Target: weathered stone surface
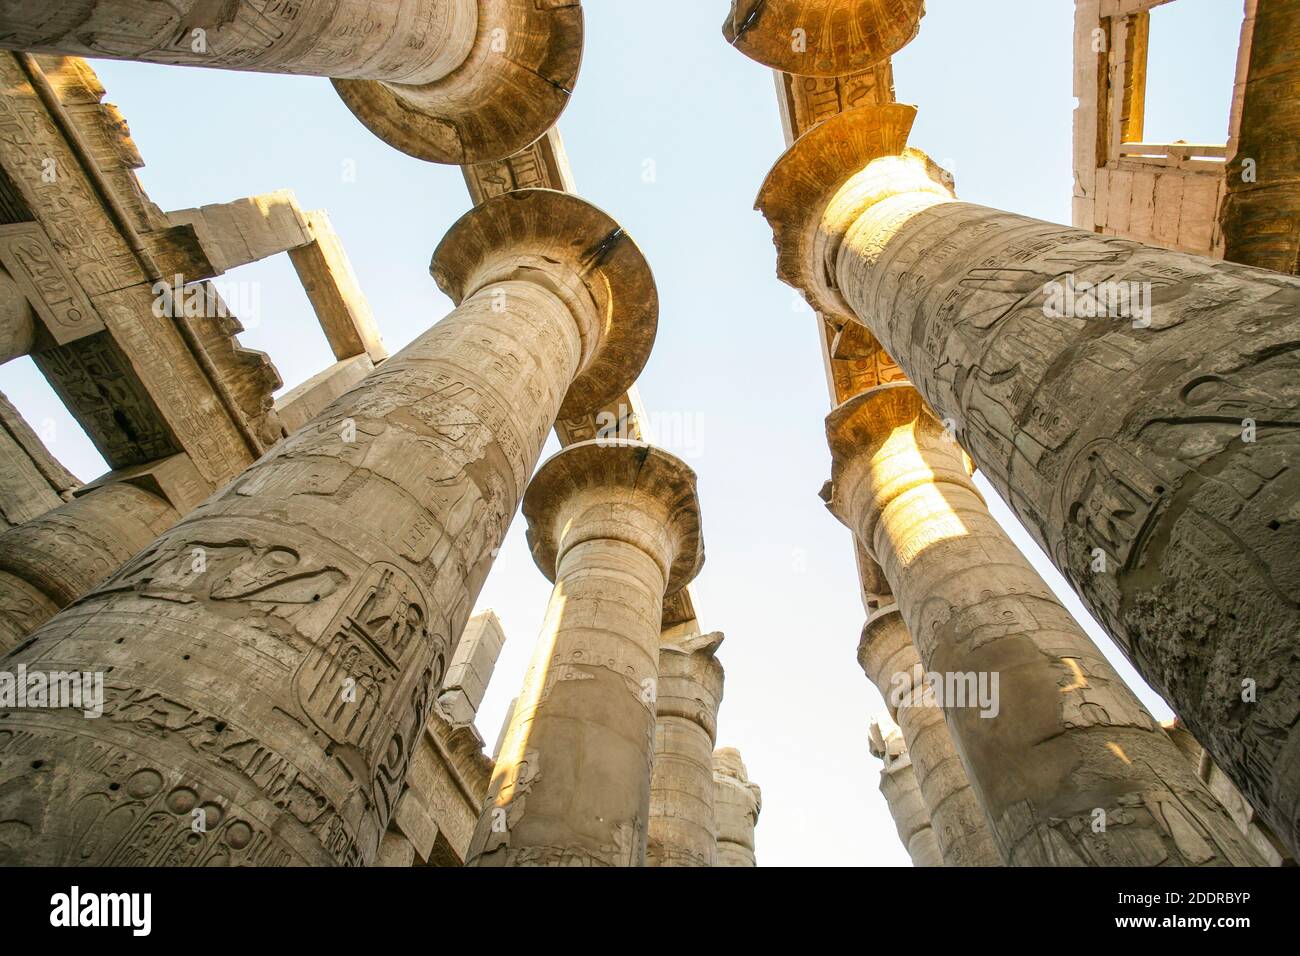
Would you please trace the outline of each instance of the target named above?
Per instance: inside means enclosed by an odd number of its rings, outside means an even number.
[[[724,638],[720,632],[677,637],[660,643],[649,826],[646,860],[648,866],[717,866],[717,840],[714,804],[713,756],[717,719],[723,691],[724,670],[715,655]]]
[[[1265,863],[1270,866],[1292,866],[1294,862],[1290,855],[1227,776],[1213,762],[1205,751],[1177,718],[1161,725],[1164,731],[1186,757],[1205,786],[1224,808]]]
[[[372,2],[365,0],[338,0],[327,5],[307,4],[287,5],[245,0],[215,6],[195,0],[174,0],[166,4],[142,4],[126,0],[84,0],[55,4],[38,1],[7,3],[0,13],[0,42],[8,49],[266,72],[353,77],[411,83],[435,82],[462,62],[475,32],[477,7],[473,0],[416,0]]]
[[[715,750],[713,757],[715,796],[715,815],[717,826],[718,854],[717,865],[721,867],[756,867],[754,832],[762,804],[760,787],[750,781],[739,751],[734,748],[725,747]]]
[[[459,306],[98,587],[40,629],[9,662],[35,668],[107,671],[105,715],[93,723],[59,710],[13,712],[6,722],[5,759],[0,766],[0,817],[11,823],[0,861],[34,863],[368,863],[373,861],[453,649],[566,394],[624,388],[639,368],[615,370],[605,348],[628,337],[650,344],[655,314],[654,284],[635,244],[608,217],[576,197],[542,191],[483,204],[462,218],[438,247],[432,268]],[[207,834],[192,842],[189,809],[209,807]],[[628,321],[648,321],[652,331],[625,332]]]
[[[1248,23],[1250,42],[1245,81],[1241,90],[1240,119],[1233,153],[1228,159],[1226,171],[1227,196],[1220,213],[1226,260],[1292,274],[1300,273],[1300,96],[1296,96],[1300,78],[1300,0],[1253,0],[1254,22]]]
[[[0,529],[24,523],[62,504],[79,483],[50,453],[6,397],[0,392]]]
[[[63,608],[101,581],[179,520],[180,516],[165,498],[132,484],[117,482],[93,489],[25,523],[0,533],[0,579],[18,578],[26,587],[8,581],[0,586],[0,653],[13,649],[33,629],[54,614],[51,609]],[[47,601],[41,603],[47,614],[18,613],[26,604],[28,588],[38,590]]]
[[[341,0],[328,4],[280,4],[243,0],[215,5],[197,0],[176,0],[167,4],[142,4],[129,0],[82,0],[54,5],[33,0],[0,8],[0,44],[9,49],[229,69],[331,77],[347,105],[370,130],[390,144],[416,157],[443,163],[481,162],[505,157],[542,136],[564,109],[576,79],[582,48],[582,16],[578,0],[538,3],[527,0]]]
[[[935,697],[911,698],[909,706],[941,707],[1004,860],[1013,865],[1248,865],[1259,861],[1225,813],[1189,771],[1186,762],[990,514],[969,476],[961,449],[909,384],[880,385],[837,407],[826,420],[833,461],[831,510],[871,552],[885,573],[915,644]]]
[[[38,324],[36,314],[20,284],[4,268],[0,268],[0,365],[14,358],[28,354],[35,344]]]
[[[541,4],[527,0],[477,0],[477,29],[465,58],[452,72],[433,82],[421,84],[335,79],[335,88],[358,119],[385,142],[417,158],[443,163],[472,164],[504,159],[535,142],[558,120],[576,83],[582,53],[583,21],[579,0],[555,0]]]
[[[313,418],[340,395],[353,387],[375,368],[374,364],[367,354],[362,353],[336,363],[275,399],[276,414],[286,431],[293,432]]]
[[[1294,666],[1300,634],[1300,528],[1292,503],[1300,499],[1300,472],[1293,468],[1300,418],[1300,284],[1292,277],[1148,247],[950,200],[919,152],[898,153],[909,118],[895,106],[849,111],[808,132],[773,169],[759,201],[776,229],[781,274],[829,311],[867,324],[1077,591],[1153,687],[1164,696],[1283,839],[1294,848],[1300,800],[1300,676]],[[1151,290],[1149,327],[1119,317],[1048,318],[1048,285],[1071,275],[1080,281],[1134,284]],[[1243,705],[1243,688],[1259,687],[1256,702]]]
[[[923,693],[912,684],[922,669],[919,655],[896,604],[885,605],[872,615],[864,626],[858,649],[858,661],[886,702],[912,766],[914,777],[944,866],[999,866],[1002,861],[985,817],[948,730],[941,707],[908,706],[914,700],[923,699]]]
[[[464,631],[450,664],[438,702],[438,707],[454,726],[464,726],[472,723],[480,705],[505,640],[505,635],[500,621],[490,608],[471,617]]]
[[[535,563],[555,584],[544,625],[496,765],[488,800],[474,835],[469,863],[481,866],[639,866],[645,861],[654,739],[660,627],[664,595],[683,588],[698,572],[704,556],[694,472],[673,456],[643,443],[591,441],[571,445],[548,460],[536,474],[523,500]]]
[[[732,0],[731,10],[722,27],[725,39],[748,57],[774,69],[797,75],[836,77],[871,68],[904,47],[917,35],[924,12],[924,0]]]
[[[920,789],[910,752],[901,729],[885,715],[873,719],[870,727],[869,744],[872,754],[880,758],[884,764],[880,776],[880,788],[896,826],[899,837],[916,867],[942,866],[945,862],[931,822],[928,809]]]

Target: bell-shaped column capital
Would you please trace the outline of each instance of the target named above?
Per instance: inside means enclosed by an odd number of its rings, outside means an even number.
[[[814,309],[842,323],[858,320],[839,291],[835,260],[846,232],[864,211],[881,200],[902,192],[929,192],[951,199],[951,177],[924,153],[906,145],[917,107],[891,103],[850,109],[809,128],[777,161],[762,184],[755,206],[772,226],[778,257],[778,278],[801,291]]]
[[[579,373],[569,389],[559,415],[561,419],[583,416],[616,400],[636,381],[650,354],[657,330],[658,296],[653,274],[639,247],[611,216],[579,197],[555,190],[537,188],[512,191],[492,198],[471,209],[452,226],[434,252],[430,270],[439,287],[457,304],[493,283],[517,280],[539,282],[565,301],[579,327],[584,349]]]
[[[884,697],[891,717],[895,716],[901,695],[910,689],[911,671],[919,659],[911,637],[896,603],[881,608],[869,617],[863,626],[857,652],[857,659],[864,672]]]
[[[922,486],[948,482],[973,491],[965,454],[950,431],[938,420],[910,382],[895,382],[871,388],[838,405],[826,418],[826,433],[832,456],[832,478],[822,496],[832,514],[857,534],[860,541],[871,553],[875,526],[884,508],[902,494]]]
[[[924,11],[924,0],[732,0],[731,9],[721,29],[726,40],[749,58],[774,69],[798,75],[834,77],[869,69],[899,51],[918,34]]]
[[[642,442],[595,439],[568,446],[541,465],[525,493],[522,510],[528,523],[528,539],[536,565],[552,582],[566,553],[583,542],[599,539],[623,540],[645,552],[658,564],[666,582],[665,595],[674,594],[696,577],[705,559],[695,473],[684,462],[662,450]]]
[[[465,60],[448,75],[428,84],[412,85],[372,80],[334,79],[333,84],[346,105],[369,130],[392,146],[416,158],[438,163],[466,165],[503,159],[534,143],[556,122],[569,101],[579,71],[584,37],[583,12],[578,0],[539,3],[534,0],[479,0],[477,32]]]

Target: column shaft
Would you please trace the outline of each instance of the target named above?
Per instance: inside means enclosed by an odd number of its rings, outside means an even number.
[[[530,486],[524,504],[535,561],[555,583],[542,632],[504,738],[485,805],[466,862],[481,866],[641,866],[645,861],[653,755],[660,634],[665,594],[677,592],[694,576],[703,559],[693,473],[677,459],[642,443],[613,443],[597,440],[573,444],[544,463]]]
[[[477,34],[478,0],[334,0],[328,3],[282,4],[253,0],[216,4],[193,0],[172,0],[168,3],[139,4],[128,0],[71,0],[57,3],[35,2],[6,3],[0,13],[0,33],[5,47],[36,52],[253,71],[380,80],[414,84],[432,82],[452,72],[465,58]]]
[[[723,669],[714,654],[723,636],[717,633],[686,638],[660,648],[647,864],[651,866],[686,866],[709,867],[717,865],[717,839],[714,800],[713,751],[723,684]]]
[[[981,807],[948,730],[941,707],[900,706],[912,700],[914,674],[920,666],[920,658],[896,604],[881,607],[865,624],[858,652],[859,662],[886,702],[906,744],[915,778],[929,815],[928,819],[945,866],[999,866],[1002,860]]]
[[[507,733],[471,857],[473,864],[643,866],[648,822],[654,727],[653,685],[658,671],[657,649],[664,577],[653,557],[622,541],[596,540],[577,545],[561,561],[546,619]],[[492,833],[493,810],[503,808],[506,830]],[[508,845],[495,842],[492,836],[508,836]]]
[[[559,296],[530,281],[489,283],[175,527],[100,587],[42,627],[15,660],[29,669],[105,671],[105,716],[89,723],[60,710],[9,712],[5,725],[0,772],[0,816],[22,826],[0,850],[3,862],[104,864],[367,863],[373,859],[447,663],[583,353],[578,323]],[[208,830],[199,838],[189,828],[193,808],[206,809]]]
[[[1300,803],[1300,677],[1293,666],[1300,629],[1300,525],[1290,508],[1300,496],[1300,471],[1287,465],[1300,451],[1300,283],[1278,275],[1111,239],[972,205],[907,193],[876,204],[851,227],[838,257],[839,283],[856,314],[872,318],[875,334],[940,416],[951,420],[972,458],[1148,681],[1164,696],[1294,849]],[[1045,287],[1067,275],[1124,289],[1148,287],[1154,299],[1150,329],[1135,328],[1127,317],[1045,318]],[[1267,687],[1243,706],[1243,691]]]
[[[892,104],[848,110],[810,130],[777,162],[759,200],[776,233],[781,273],[824,311],[868,327],[1149,683],[1163,696],[1275,830],[1295,850],[1300,810],[1300,539],[1300,469],[1291,466],[1300,452],[1300,279],[1143,245],[952,200],[936,166],[905,143],[915,109]]]
[[[915,389],[904,383],[874,387],[837,408],[827,422],[836,463],[832,507],[881,564],[928,674],[912,683],[936,696],[908,702],[909,706],[942,706],[950,730],[1005,861],[1013,865],[1247,865],[1258,861],[1229,818],[1190,772],[1184,759],[992,518],[968,474],[960,447],[923,405]]]
[[[18,645],[27,634],[100,582],[181,518],[165,498],[125,482],[116,482],[92,490],[29,521],[0,533],[0,654]],[[31,589],[41,593],[46,600],[27,610]]]
[[[745,766],[738,751],[728,747],[714,751],[715,816],[717,825],[717,866],[722,867],[756,867],[755,828],[761,809],[761,789],[749,780]]]
[[[25,295],[7,271],[0,267],[0,365],[31,352],[36,340],[37,320],[35,312]]]

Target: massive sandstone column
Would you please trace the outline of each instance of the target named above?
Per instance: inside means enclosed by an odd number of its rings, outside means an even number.
[[[1258,861],[1226,814],[1195,777],[1180,754],[988,512],[967,470],[963,452],[907,382],[873,387],[837,407],[826,420],[833,461],[830,508],[881,565],[928,676],[912,688],[935,697],[912,698],[911,706],[940,706],[1005,862],[1012,865],[1247,865]]]
[[[135,0],[18,0],[0,5],[0,46],[15,50],[264,72],[333,77],[339,94],[361,122],[387,143],[413,156],[435,162],[461,164],[499,160],[534,142],[559,118],[575,83],[582,52],[583,22],[579,0],[539,3],[532,0],[347,0],[290,4],[256,0],[171,0],[167,3],[140,3]]]
[[[727,41],[747,56],[775,70],[803,76],[836,77],[868,69],[898,51],[917,35],[924,12],[924,0],[732,0],[731,9],[721,29]]]
[[[0,533],[0,654],[20,644],[23,638],[100,581],[178,521],[180,516],[166,499],[146,489],[127,483],[114,483],[92,491],[23,524]]]
[[[905,743],[913,771],[944,864],[950,866],[997,866],[1003,863],[982,810],[948,731],[941,707],[911,705],[924,701],[924,691],[913,685],[922,674],[920,657],[896,603],[876,610],[864,625],[858,649],[858,660],[866,674],[882,695]]]
[[[0,365],[18,357],[29,354],[35,345],[39,323],[35,311],[18,284],[5,269],[0,268]]]
[[[886,802],[900,839],[915,867],[943,866],[945,862],[919,784],[906,741],[899,727],[882,714],[880,719],[872,721],[869,737],[870,751],[882,760],[879,789]]]
[[[739,751],[734,748],[718,748],[713,755],[715,795],[715,813],[717,828],[717,867],[756,867],[754,832],[762,803],[760,787],[750,781]]]
[[[724,637],[720,632],[678,638],[660,645],[647,855],[647,866],[717,866],[717,841],[714,799],[713,756],[719,706],[722,698],[724,671],[715,654]]]
[[[898,104],[849,110],[810,130],[776,163],[757,201],[775,230],[780,274],[823,312],[866,324],[1079,593],[1102,625],[1293,849],[1300,799],[1300,520],[1300,488],[1300,280],[1107,237],[953,200],[934,165],[904,143],[915,109]],[[1061,314],[1063,292],[1073,280],[1132,296],[1150,292],[1151,316],[1092,317],[1086,298]]]
[[[470,848],[467,864],[483,866],[640,866],[645,861],[654,739],[660,633],[664,595],[676,593],[696,575],[704,559],[694,473],[677,458],[644,443],[594,440],[571,444],[540,467],[523,498],[534,560],[555,585],[540,636],[497,761],[487,800]]]
[[[574,196],[533,189],[488,200],[455,223],[433,256],[432,272],[458,308],[302,427],[96,589],[32,634],[30,645],[5,661],[8,669],[104,671],[105,715],[88,721],[66,710],[11,710],[0,726],[0,863],[50,864],[368,863],[373,859],[452,652],[557,414],[615,398],[637,376],[652,342],[658,301],[647,265],[635,245],[611,218]],[[204,809],[206,833],[191,833],[193,810]]]

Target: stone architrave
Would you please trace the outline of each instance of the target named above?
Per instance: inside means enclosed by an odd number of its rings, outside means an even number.
[[[924,13],[924,0],[733,0],[722,30],[725,39],[746,56],[775,70],[800,76],[839,77],[869,69],[886,60],[917,36]]]
[[[933,828],[926,802],[920,789],[909,749],[900,728],[888,717],[882,715],[872,721],[869,736],[870,752],[882,760],[879,789],[886,802],[900,839],[915,867],[933,867],[946,865]]]
[[[660,645],[647,861],[648,866],[683,866],[708,867],[717,866],[717,840],[714,801],[713,758],[718,713],[723,693],[724,670],[715,653],[723,640],[722,632],[677,637]]]
[[[830,509],[852,531],[882,568],[920,657],[903,707],[941,708],[1004,861],[1010,865],[1185,866],[1258,864],[1258,857],[1155,722],[993,518],[971,479],[963,451],[908,383],[875,386],[834,409],[826,421],[833,462]]]
[[[544,625],[511,719],[467,861],[476,866],[639,866],[645,863],[654,745],[660,633],[665,594],[674,593],[696,576],[704,557],[694,473],[677,458],[644,443],[592,440],[568,446],[541,466],[525,494],[523,507],[535,563],[555,584]]]
[[[734,748],[726,747],[715,750],[713,760],[718,849],[717,867],[756,867],[754,834],[762,803],[760,787],[750,781],[739,751]]]
[[[67,709],[10,710],[0,751],[0,818],[8,821],[0,864],[369,864],[374,858],[447,665],[549,431],[563,407],[616,396],[636,378],[653,340],[658,303],[650,271],[632,239],[605,213],[569,194],[537,189],[482,204],[455,223],[434,254],[432,272],[458,306],[89,594],[48,622],[6,664],[32,671],[77,670],[105,673],[104,716],[88,721]],[[191,831],[192,811],[202,809],[206,831]]]
[[[781,277],[802,290],[818,310],[867,325],[1148,682],[1166,699],[1282,839],[1295,850],[1300,799],[1300,587],[1300,470],[1290,466],[1300,451],[1300,279],[1142,245],[954,200],[936,166],[905,144],[915,108],[896,104],[849,110],[809,130],[774,166],[757,201],[774,228]]]
[[[583,14],[578,1],[538,3],[533,0],[333,0],[329,3],[269,3],[259,0],[140,2],[136,0],[84,0],[78,3],[9,3],[0,8],[0,46],[15,50],[249,71],[331,77],[345,102],[366,127],[390,145],[421,159],[453,165],[502,159],[538,139],[558,119],[576,82],[583,41]]]
[[[916,696],[913,682],[922,662],[896,603],[879,608],[864,625],[858,649],[858,661],[885,701],[891,717],[896,721],[905,747],[944,866],[997,866],[1003,863],[986,819],[939,708],[905,706]]]

